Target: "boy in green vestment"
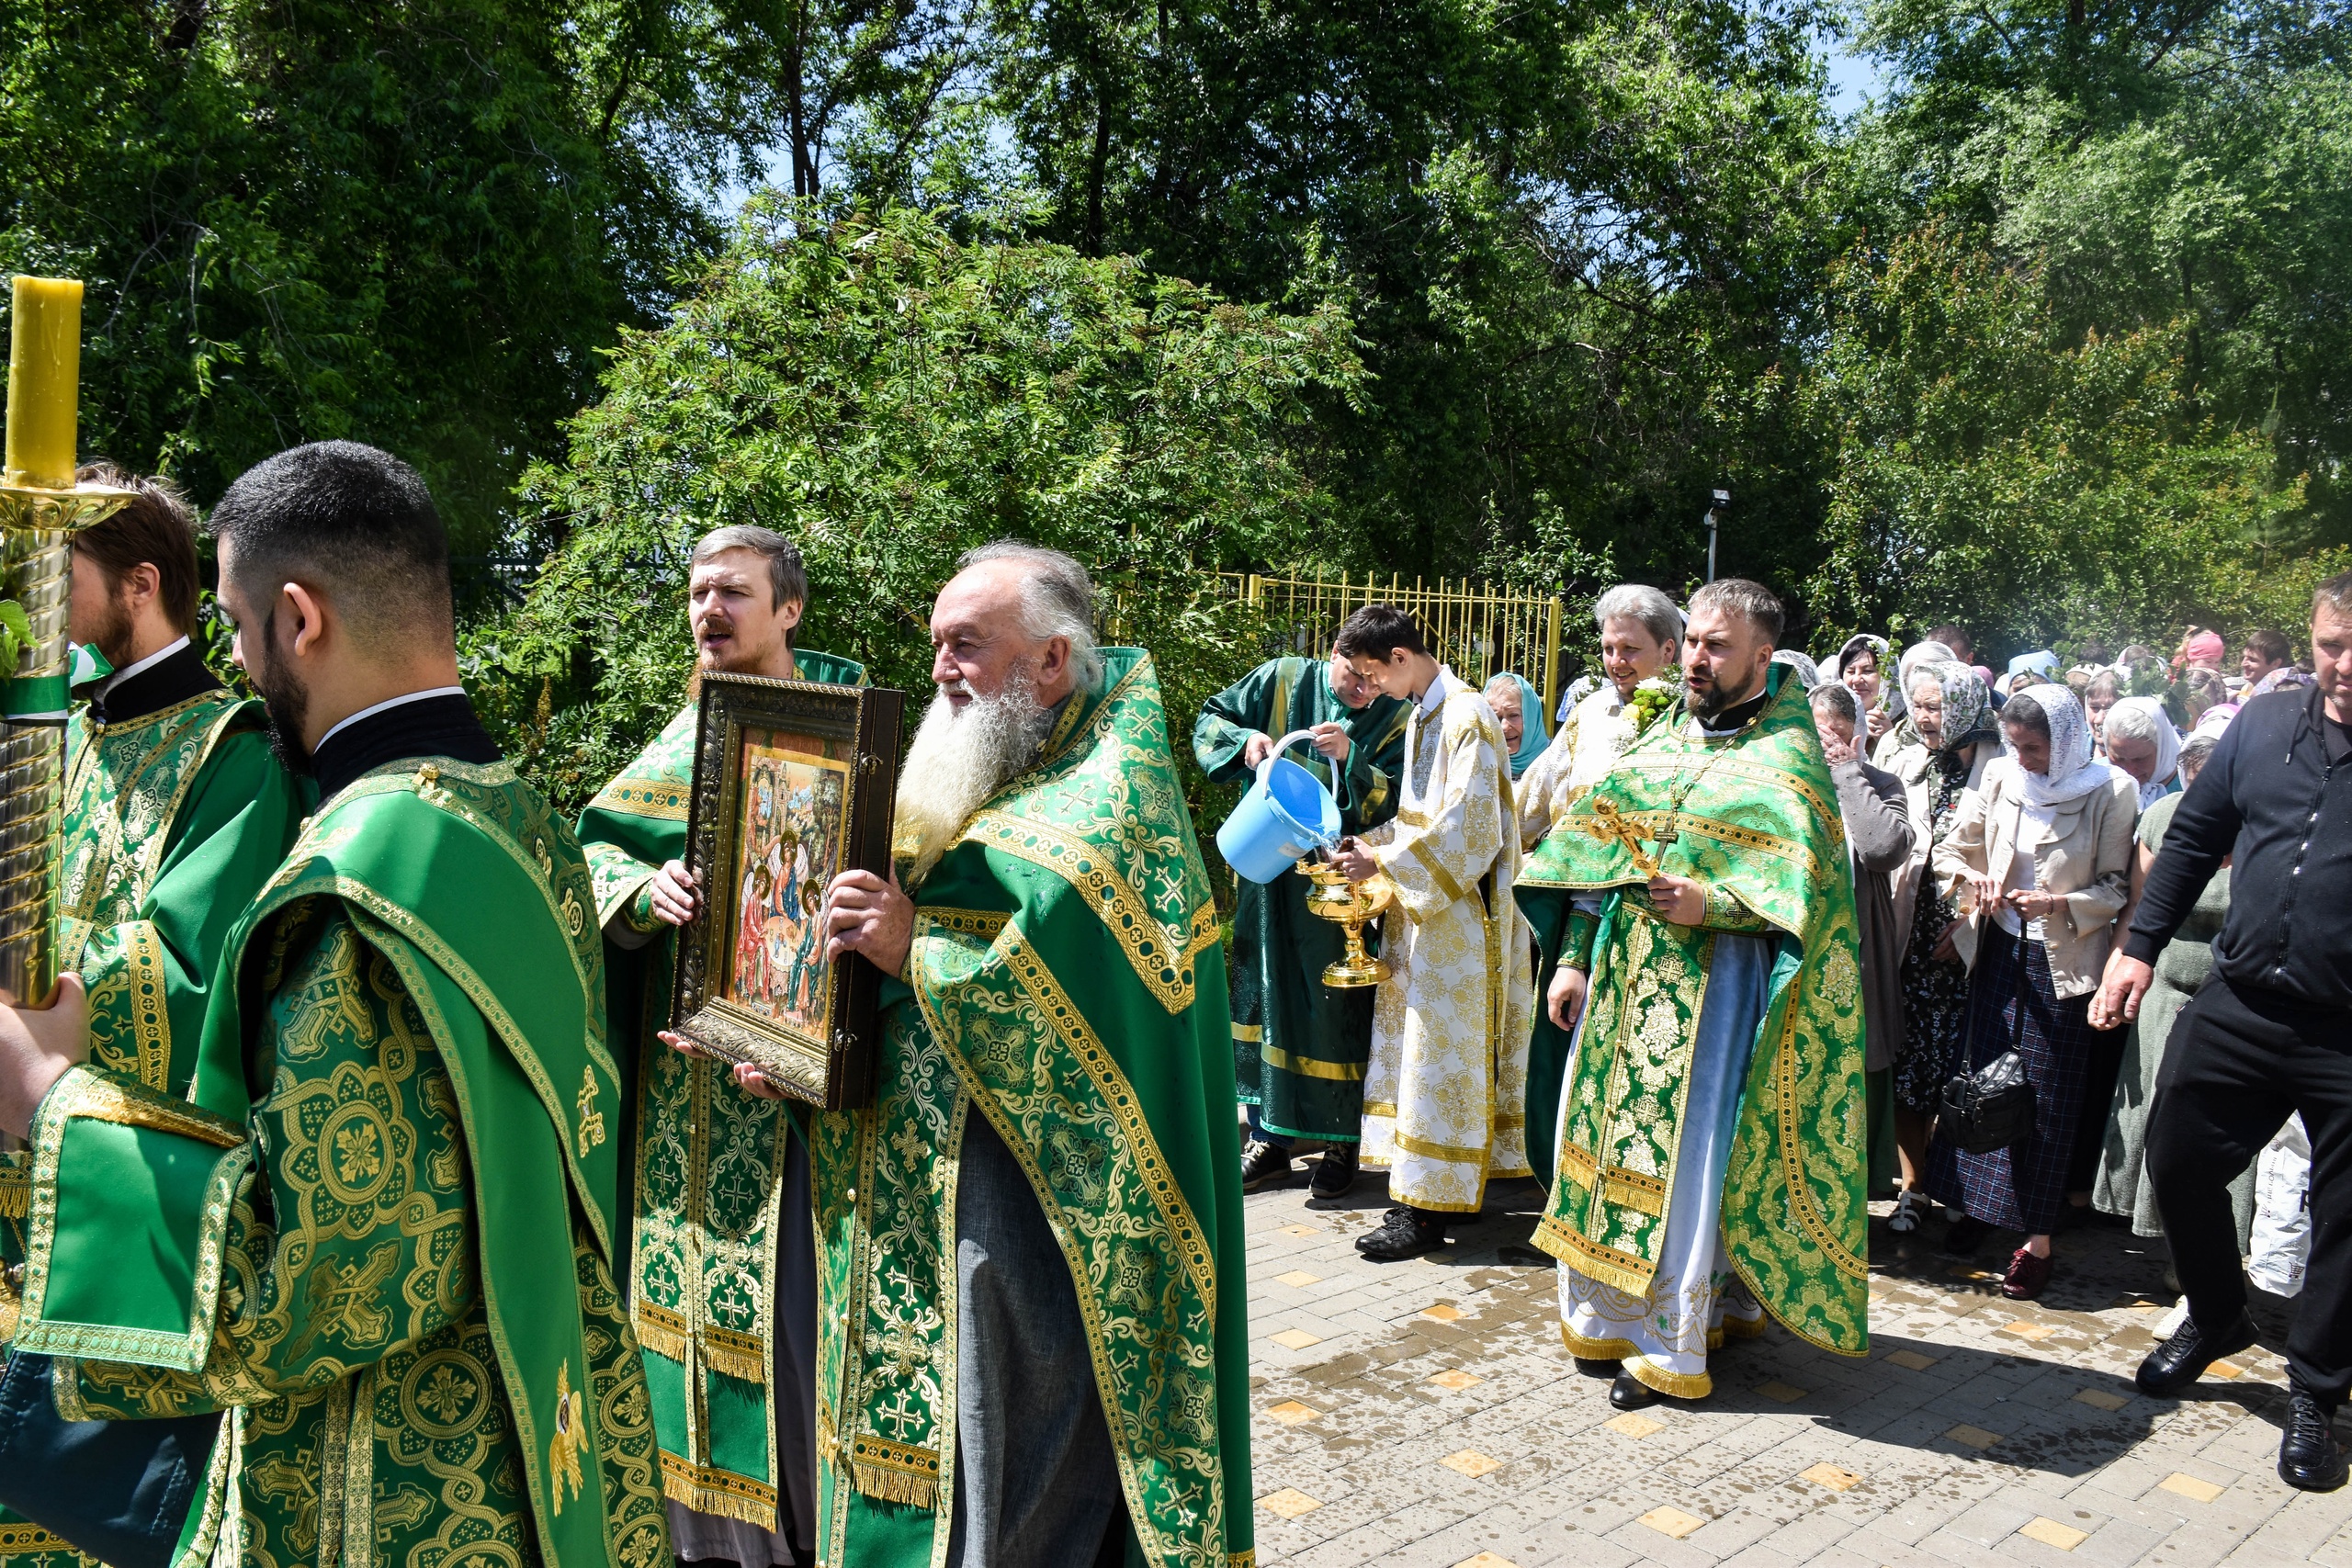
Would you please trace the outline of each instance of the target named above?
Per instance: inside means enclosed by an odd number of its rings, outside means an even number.
[[[1357,1175],[1364,1073],[1371,1043],[1374,994],[1369,988],[1327,988],[1321,971],[1344,953],[1343,930],[1306,910],[1307,879],[1288,872],[1268,886],[1239,880],[1234,919],[1232,1003],[1235,1069],[1239,1099],[1249,1106],[1252,1136],[1243,1154],[1243,1191],[1254,1191],[1289,1179],[1294,1138],[1304,1135],[1328,1144],[1309,1190],[1315,1201],[1337,1200],[1350,1190]],[[1344,834],[1359,834],[1394,816],[1408,710],[1403,700],[1382,695],[1336,655],[1326,663],[1293,656],[1272,660],[1207,702],[1194,727],[1193,746],[1198,763],[1215,783],[1248,780],[1283,736],[1310,730],[1314,748],[1293,755],[1335,795]]]
[[[1216,906],[1173,764],[1156,672],[1141,649],[1096,648],[1088,574],[1066,555],[1007,542],[968,554],[933,610],[935,698],[902,768],[895,820],[903,879],[847,871],[827,891],[828,959],[858,952],[887,974],[876,1093],[871,1107],[810,1118],[820,1253],[820,1562],[867,1568],[1084,1568],[1118,1551],[1158,1568],[1232,1568],[1254,1562],[1250,1481],[1246,1293],[1230,1032]]]
[[[206,667],[189,640],[198,615],[198,565],[187,503],[166,483],[96,465],[77,477],[135,492],[123,510],[76,535],[68,636],[101,657],[105,672],[77,694],[88,700],[69,717],[59,964],[78,972],[88,998],[92,1061],[167,1092],[184,1093],[191,1076],[209,986],[230,928],[282,859],[310,797],[269,753],[259,703],[237,700]],[[10,1568],[58,1568],[83,1556],[51,1533],[0,1509],[0,1562]],[[20,1151],[0,1159],[0,1263],[19,1264],[30,1172],[28,1156]],[[0,1274],[0,1347],[12,1336],[17,1314],[16,1293]],[[202,1422],[187,1434],[201,1461]]]
[[[669,1021],[676,964],[675,931],[693,918],[701,896],[683,863],[700,705],[690,700],[645,750],[598,794],[578,821],[606,944],[608,1004],[617,1062],[634,1098],[622,1125],[633,1318],[647,1360],[673,1532],[682,1556],[722,1558],[752,1568],[808,1556],[815,1543],[815,1270],[806,1153],[783,1106],[745,1089],[757,1072],[662,1049],[653,1038]],[[689,606],[698,671],[862,685],[861,665],[793,645],[809,594],[800,554],[787,538],[763,527],[739,525],[716,530],[697,544],[690,561]]]
[[[323,804],[229,937],[186,1098],[89,1062],[88,1005],[74,976],[48,1010],[0,1009],[0,1129],[30,1136],[35,1158],[19,1346],[54,1357],[60,1414],[127,1419],[224,1410],[223,1433],[180,1541],[179,1564],[563,1563],[566,1568],[658,1568],[669,1559],[643,1372],[611,1272],[618,1084],[603,1037],[601,953],[584,861],[566,828],[502,760],[458,685],[444,530],[421,479],[383,452],[335,441],[284,452],[241,477],[217,508],[222,599],[282,759],[316,778]]]
[[[1573,1036],[1555,1136],[1555,1179],[1533,1241],[1558,1259],[1563,1339],[1582,1371],[1613,1376],[1610,1402],[1622,1409],[1710,1393],[1709,1353],[1727,1337],[1760,1334],[1767,1312],[1808,1343],[1857,1357],[1868,1349],[1860,945],[1840,808],[1802,685],[1770,660],[1782,623],[1779,600],[1755,582],[1722,579],[1693,595],[1682,651],[1684,705],[1648,725],[1607,773],[1563,811],[1518,882],[1523,901],[1553,905],[1534,925],[1549,934],[1548,1022]]]

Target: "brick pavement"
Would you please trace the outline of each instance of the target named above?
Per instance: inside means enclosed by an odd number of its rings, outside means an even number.
[[[1304,1179],[1248,1198],[1258,1544],[1267,1567],[1619,1568],[1639,1562],[1676,1568],[2123,1568],[2127,1565],[2352,1568],[2352,1488],[2320,1496],[2287,1489],[2273,1472],[2284,1402],[2283,1309],[2263,1314],[2263,1348],[2178,1403],[2140,1397],[2130,1380],[2165,1304],[2160,1260],[2123,1230],[2092,1226],[2059,1236],[2060,1269],[2042,1302],[2018,1304],[1999,1296],[1997,1236],[1973,1264],[1956,1267],[1928,1240],[1904,1240],[1872,1224],[1872,1353],[1867,1361],[1817,1351],[1778,1328],[1715,1354],[1712,1399],[1620,1416],[1606,1404],[1606,1382],[1579,1376],[1559,1342],[1552,1267],[1521,1260],[1541,1198],[1532,1182],[1504,1183],[1445,1252],[1399,1264],[1366,1263],[1351,1242],[1380,1219],[1384,1184],[1367,1175],[1346,1211],[1309,1211]]]

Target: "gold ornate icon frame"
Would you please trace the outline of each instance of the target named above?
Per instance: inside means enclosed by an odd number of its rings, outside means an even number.
[[[681,931],[672,1028],[713,1057],[753,1066],[788,1096],[832,1111],[870,1103],[878,1039],[879,970],[855,953],[821,965],[808,962],[806,942],[822,942],[819,908],[822,883],[839,871],[860,868],[888,878],[903,694],[888,688],[844,686],[717,673],[704,675],[685,861],[705,894],[697,918]],[[787,965],[786,998],[775,993],[765,925],[773,919],[797,935],[798,951]],[[808,822],[787,822],[781,793],[788,778],[803,779]],[[779,883],[791,888],[782,908],[771,908]],[[769,816],[755,819],[750,813],[764,801]],[[796,859],[787,874],[780,858],[787,850]],[[820,846],[813,862],[806,853],[807,840]]]

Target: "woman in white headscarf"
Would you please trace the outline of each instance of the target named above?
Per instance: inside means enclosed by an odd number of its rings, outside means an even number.
[[[2144,811],[2161,798],[2182,788],[2177,770],[2183,739],[2160,701],[2148,697],[2133,697],[2118,700],[2108,712],[2103,728],[2107,761],[2131,777],[2137,788],[2139,807]]]
[[[1932,863],[1937,879],[1957,897],[1963,919],[1956,942],[1972,973],[1965,1053],[1954,1070],[1971,1073],[2014,1050],[2038,1097],[2034,1132],[2007,1147],[1984,1155],[1966,1153],[1940,1134],[1928,1150],[1928,1191],[1957,1214],[1944,1245],[1954,1256],[1970,1256],[1996,1226],[2024,1234],[2006,1269],[2003,1292],[2015,1300],[2039,1296],[2051,1275],[2051,1234],[2066,1206],[2081,1116],[2099,1043],[2086,1016],[2113,940],[2114,921],[2128,898],[2138,791],[2131,778],[2092,757],[2087,719],[2071,691],[2046,683],[2012,696],[1999,714],[2006,752],[1988,766],[1950,835],[1935,847]],[[2105,1115],[2103,1095],[2091,1113]]]

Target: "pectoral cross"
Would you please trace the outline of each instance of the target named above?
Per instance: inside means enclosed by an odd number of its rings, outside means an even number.
[[[1603,798],[1595,802],[1584,829],[1592,837],[1603,842],[1615,841],[1623,847],[1635,868],[1645,880],[1658,875],[1658,861],[1643,848],[1641,835],[1634,823],[1627,819],[1611,800]]]

